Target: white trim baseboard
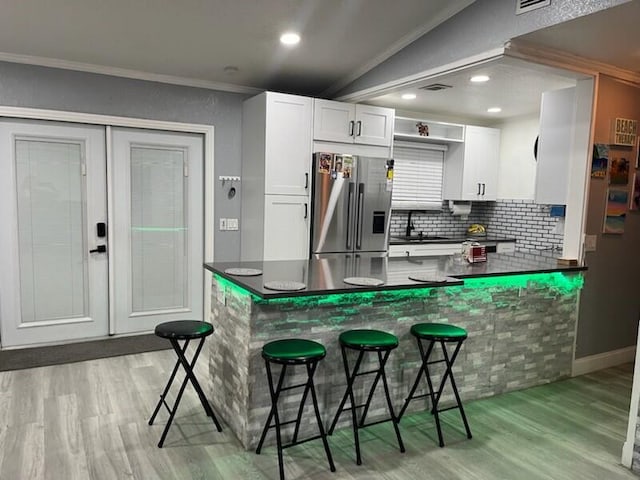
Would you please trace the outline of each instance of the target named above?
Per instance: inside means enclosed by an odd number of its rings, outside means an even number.
[[[624,348],[589,356],[574,360],[572,366],[572,375],[573,377],[593,372],[607,368],[627,363],[633,362],[636,354],[636,345]]]

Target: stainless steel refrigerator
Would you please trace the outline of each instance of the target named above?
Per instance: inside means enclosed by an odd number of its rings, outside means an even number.
[[[335,154],[318,152],[314,154],[313,169],[313,183],[314,200],[312,204],[312,254],[346,253],[355,252],[386,252],[388,248],[388,241],[393,173],[393,159]]]

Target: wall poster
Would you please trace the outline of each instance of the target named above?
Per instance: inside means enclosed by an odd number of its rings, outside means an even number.
[[[605,219],[603,232],[611,234],[620,234],[624,233],[624,226],[628,201],[628,191],[626,190],[609,189],[607,195],[607,202]]]
[[[593,149],[592,159],[591,174],[591,178],[598,178],[602,179],[606,178],[607,172],[609,152],[609,146],[605,144],[594,144]]]
[[[627,185],[629,180],[629,159],[617,156],[611,158],[609,170],[609,183],[617,185]]]
[[[631,201],[629,209],[632,210],[640,210],[640,176],[637,172],[633,174],[632,188],[631,197]]]

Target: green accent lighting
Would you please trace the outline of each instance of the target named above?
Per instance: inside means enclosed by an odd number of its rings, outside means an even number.
[[[463,279],[463,286],[412,288],[389,290],[309,295],[263,299],[238,285],[214,273],[215,280],[226,292],[244,296],[249,295],[254,303],[265,305],[288,304],[295,308],[316,306],[358,304],[370,304],[376,302],[393,302],[430,297],[440,291],[447,295],[452,295],[469,293],[482,296],[490,294],[490,289],[497,287],[503,289],[527,288],[532,287],[547,288],[563,295],[570,295],[575,293],[583,287],[584,281],[583,275],[579,273],[565,274],[561,272],[543,273],[512,275],[480,277]]]

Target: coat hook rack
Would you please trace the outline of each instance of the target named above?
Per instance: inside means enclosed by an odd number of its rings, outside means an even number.
[[[239,176],[219,176],[219,180],[223,182],[229,181],[233,182],[234,181],[241,181],[241,177]]]

